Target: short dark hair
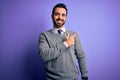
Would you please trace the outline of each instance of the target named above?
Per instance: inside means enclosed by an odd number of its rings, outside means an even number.
[[[58,8],[64,8],[66,11],[66,16],[68,12],[66,5],[62,3],[59,3],[55,5],[52,11],[52,17],[55,11],[55,7],[56,8],[60,7]]]

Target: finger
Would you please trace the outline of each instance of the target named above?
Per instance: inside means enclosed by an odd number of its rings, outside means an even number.
[[[74,38],[78,36],[78,33],[76,33],[72,35],[71,38]]]

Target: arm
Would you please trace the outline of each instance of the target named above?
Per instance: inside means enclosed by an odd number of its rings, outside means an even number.
[[[87,68],[86,64],[87,66],[86,61],[86,57],[83,49],[79,38],[78,36],[74,39],[76,40],[75,45],[75,50],[78,61],[81,74],[82,78],[82,80],[88,80],[88,76],[87,78],[88,74],[87,76],[88,70],[87,72]]]
[[[45,35],[45,33],[41,33],[39,37],[39,42],[38,40],[39,46],[39,52],[41,57],[44,61],[45,62],[46,62],[53,59],[57,58],[61,53],[61,51],[66,49],[66,45],[65,47],[64,42],[61,43],[53,47],[50,47],[49,42]]]

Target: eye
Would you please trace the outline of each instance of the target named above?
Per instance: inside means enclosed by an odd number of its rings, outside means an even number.
[[[60,13],[55,13],[55,16],[58,16],[59,14]]]
[[[67,14],[62,14],[63,17],[67,16],[65,15]]]

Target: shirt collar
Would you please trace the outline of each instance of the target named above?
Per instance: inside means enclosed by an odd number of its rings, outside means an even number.
[[[58,29],[57,28],[53,28],[53,32],[58,34]],[[61,30],[64,32],[62,33],[66,32],[66,28],[64,26]]]

